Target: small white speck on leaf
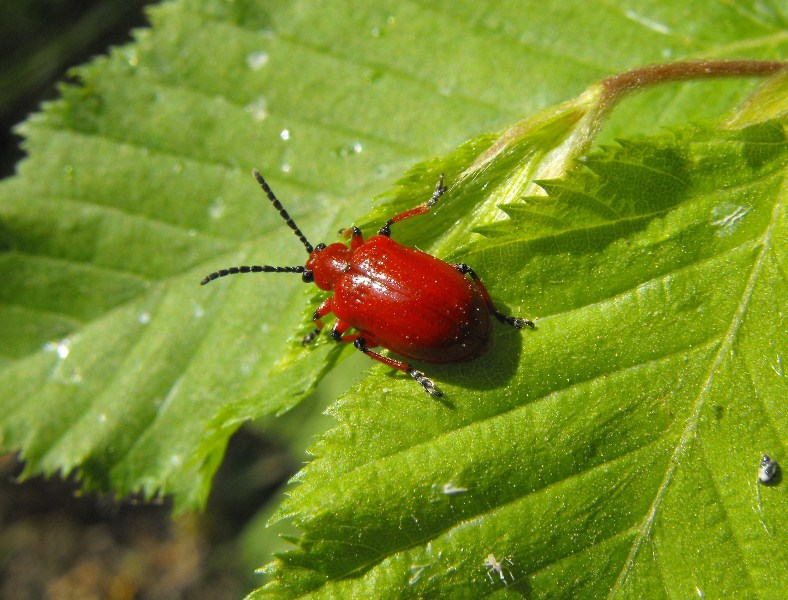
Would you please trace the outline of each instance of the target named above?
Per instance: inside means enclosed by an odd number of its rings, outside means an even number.
[[[501,563],[506,562],[512,565],[512,561],[508,558],[504,558],[501,562],[498,561],[493,553],[489,553],[483,562],[487,570],[487,575],[490,581],[494,582],[493,573],[497,574],[498,578],[506,585],[508,585],[506,578],[507,573],[509,577],[514,582],[514,577],[509,569]]]
[[[444,494],[449,495],[453,495],[466,493],[468,491],[467,488],[456,486],[450,482],[445,484],[444,483],[442,490]]]
[[[268,54],[264,51],[257,51],[249,53],[246,57],[246,63],[248,67],[254,71],[259,70],[268,64],[270,58]]]
[[[726,202],[712,209],[711,224],[718,228],[715,234],[718,237],[723,237],[734,233],[741,223],[744,217],[750,212],[750,208],[743,206],[731,204]]]
[[[779,466],[776,460],[773,460],[769,455],[764,454],[758,468],[758,481],[763,484],[768,484],[773,482],[779,471]]]

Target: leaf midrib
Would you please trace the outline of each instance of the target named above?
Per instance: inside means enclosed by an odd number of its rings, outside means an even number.
[[[782,207],[780,200],[785,188],[785,179],[777,196],[770,222],[763,234],[758,240],[762,245],[758,258],[754,262],[740,301],[714,360],[708,370],[704,385],[695,401],[692,413],[669,462],[669,467],[640,528],[639,534],[633,543],[632,548],[613,587],[607,597],[612,598],[616,596],[626,580],[628,573],[633,566],[643,543],[650,534],[662,500],[680,463],[681,456],[690,446],[696,431],[706,399],[714,381],[716,371],[723,360],[729,353],[743,320],[764,263],[771,248],[771,238],[779,220]],[[757,589],[749,569],[745,569],[750,580],[750,589]],[[740,541],[736,538],[736,543],[741,547]],[[734,531],[733,537],[737,538]]]

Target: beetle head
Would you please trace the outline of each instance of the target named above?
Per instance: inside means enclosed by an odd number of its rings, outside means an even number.
[[[320,288],[326,291],[332,290],[338,278],[350,268],[348,260],[350,253],[350,249],[342,243],[333,243],[329,245],[320,244],[311,252],[305,266],[305,270],[302,277],[305,282],[313,282]]]

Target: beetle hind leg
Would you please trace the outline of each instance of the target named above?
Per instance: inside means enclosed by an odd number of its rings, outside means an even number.
[[[428,394],[434,397],[440,397],[444,395],[436,386],[432,380],[425,376],[423,372],[413,368],[408,364],[404,362],[384,356],[369,349],[366,339],[360,335],[356,334],[351,336],[344,336],[342,341],[353,341],[354,345],[357,349],[371,358],[398,370],[405,372],[418,382]]]
[[[535,328],[535,324],[530,320],[518,317],[510,316],[504,314],[498,311],[489,293],[481,280],[472,268],[466,264],[461,263],[451,265],[464,275],[469,275],[482,294],[490,312],[500,321],[517,329],[521,329],[527,326],[531,328]]]

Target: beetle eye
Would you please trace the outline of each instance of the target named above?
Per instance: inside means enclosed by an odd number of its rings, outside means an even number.
[[[324,243],[320,243],[313,249],[316,251],[321,251],[325,249],[326,248],[326,244]]]
[[[314,279],[313,271],[309,270],[305,270],[302,274],[302,281],[305,283],[311,283],[315,280]]]

